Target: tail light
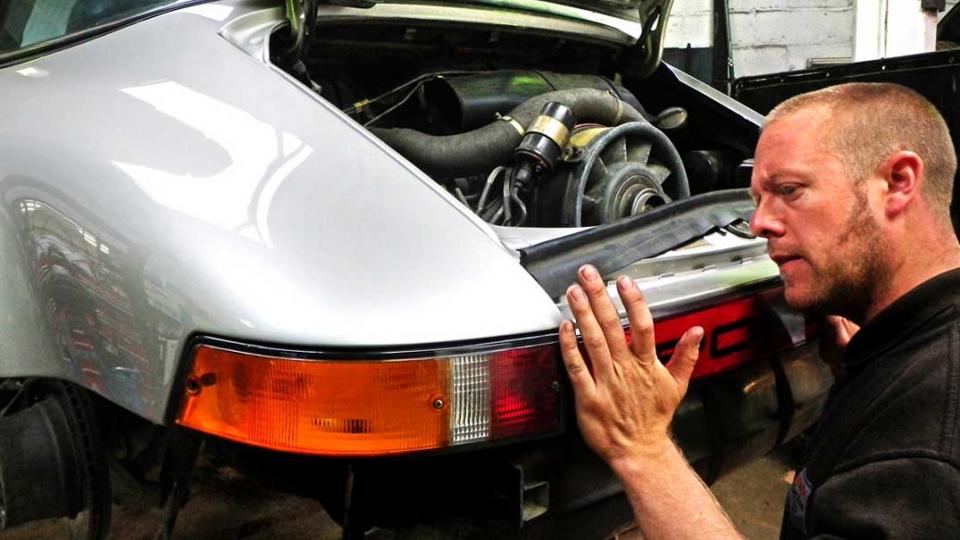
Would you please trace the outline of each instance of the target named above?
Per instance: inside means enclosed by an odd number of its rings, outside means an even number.
[[[373,456],[405,453],[555,433],[562,428],[561,382],[565,377],[556,342],[528,346],[416,358],[368,359],[340,358],[304,359],[271,352],[257,353],[210,345],[197,345],[185,387],[185,399],[175,422],[190,428],[243,443],[288,452],[335,456]],[[662,361],[668,361],[680,336],[692,325],[703,326],[705,335],[694,379],[730,370],[750,360],[803,343],[814,332],[797,313],[775,307],[782,304],[781,288],[656,321],[657,349]]]
[[[560,367],[556,343],[483,353],[396,360],[310,360],[246,353],[205,345],[195,348],[194,362],[186,383],[186,398],[177,420],[180,425],[240,442],[282,451],[311,454],[369,456],[412,452],[486,441],[546,434],[560,430],[562,409],[559,405]]]

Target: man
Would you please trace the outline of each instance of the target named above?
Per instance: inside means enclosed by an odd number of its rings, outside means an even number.
[[[844,353],[844,369],[812,441],[810,459],[797,476],[785,509],[782,538],[827,537],[960,538],[960,246],[950,223],[949,210],[956,159],[945,123],[930,103],[911,90],[892,84],[847,84],[796,97],[769,113],[757,146],[751,187],[757,206],[751,222],[752,232],[768,240],[768,253],[779,266],[788,303],[797,310],[845,317],[833,319]],[[578,420],[583,437],[621,479],[645,538],[723,538],[739,536],[721,508],[687,463],[669,436],[669,423],[686,391],[704,330],[694,326],[683,335],[667,367],[656,359],[652,320],[643,296],[631,280],[620,277],[616,283],[629,317],[632,345],[626,345],[620,320],[594,267],[584,266],[566,295],[579,327],[589,364],[579,352],[572,322],[560,325],[561,350],[574,389]]]

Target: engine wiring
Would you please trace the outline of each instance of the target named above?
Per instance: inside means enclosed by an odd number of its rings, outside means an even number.
[[[489,192],[492,186],[501,172],[507,168],[504,166],[498,166],[488,175],[482,193],[475,209],[475,212],[481,215]]]
[[[392,112],[396,110],[410,100],[423,85],[427,81],[423,81],[416,85],[396,103],[381,112],[363,124],[364,127],[369,127]]]
[[[527,207],[520,196],[520,188],[515,179],[515,172],[512,167],[497,166],[487,177],[479,194],[476,205],[472,206],[466,202],[470,198],[463,195],[459,188],[454,188],[458,198],[484,220],[492,224],[510,226],[520,226],[526,223],[528,212]],[[501,197],[490,199],[493,187],[499,179],[501,183],[499,190]]]
[[[357,116],[369,109],[370,105],[380,102],[413,86],[412,90],[405,95],[396,103],[363,124],[366,128],[404,104],[425,84],[433,80],[447,76],[472,74],[481,72],[465,70],[446,70],[422,74],[372,98],[361,100],[346,108],[341,111],[352,116]]]

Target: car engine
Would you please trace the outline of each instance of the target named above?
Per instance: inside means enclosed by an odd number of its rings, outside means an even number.
[[[392,90],[346,109],[380,138],[430,175],[487,222],[505,226],[573,227],[610,223],[691,194],[678,151],[658,126],[679,127],[686,113],[678,108],[656,116],[648,115],[629,91],[599,76],[506,70],[480,73],[431,74],[410,80]],[[377,127],[377,123],[396,108],[413,99],[430,131],[401,127]],[[365,119],[373,104],[392,99],[396,103]]]
[[[691,141],[687,108],[656,100],[657,113],[648,112],[633,93],[619,83],[617,73],[576,73],[574,67],[607,65],[617,53],[593,43],[579,43],[542,36],[511,36],[521,42],[511,44],[507,36],[486,29],[464,28],[462,32],[429,33],[422,27],[319,26],[310,54],[286,69],[429,175],[484,221],[495,225],[521,227],[585,227],[615,222],[732,181],[732,171],[745,155],[699,148],[700,141]],[[687,170],[706,163],[713,176],[712,185],[691,187]]]

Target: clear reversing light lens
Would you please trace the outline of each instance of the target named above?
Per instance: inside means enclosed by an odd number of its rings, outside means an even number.
[[[451,444],[460,444],[486,440],[490,435],[490,366],[486,355],[469,355],[452,358],[452,382],[453,388],[452,397]]]

